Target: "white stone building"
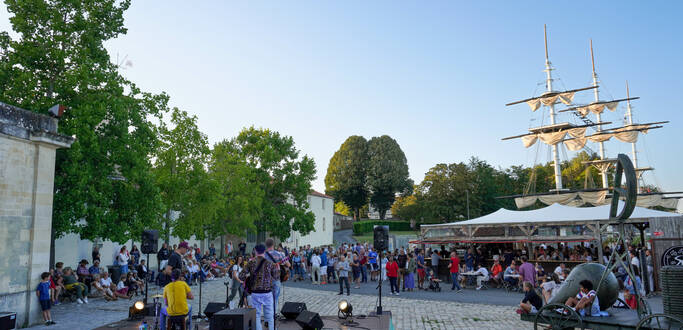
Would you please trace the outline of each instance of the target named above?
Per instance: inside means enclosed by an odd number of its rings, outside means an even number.
[[[69,266],[73,268],[77,267],[79,261],[85,259],[92,263],[92,252],[94,245],[98,246],[101,258],[100,266],[106,269],[107,266],[112,265],[114,260],[120,249],[124,244],[130,251],[134,243],[140,249],[141,242],[140,239],[130,240],[123,244],[105,240],[97,239],[93,241],[81,239],[78,234],[67,234],[55,240],[55,262],[63,262],[65,266]],[[187,240],[190,246],[196,245],[203,251],[208,246],[205,242],[194,239]],[[154,269],[157,269],[157,262],[156,253],[149,255],[149,261],[146,262]],[[178,244],[181,240],[176,237],[169,237],[169,245]],[[164,241],[162,236],[158,241],[157,251],[160,249]],[[178,216],[178,212],[172,212],[171,217],[173,218]],[[147,255],[142,255],[141,258],[147,260]]]
[[[372,204],[369,204],[368,213],[368,218],[373,220],[377,220],[380,219],[380,214],[378,209],[374,208]],[[387,209],[385,216],[385,219],[393,219],[393,215],[392,214],[391,209]]]
[[[310,244],[313,247],[315,247],[333,244],[334,220],[334,198],[325,194],[312,190],[308,196],[309,209],[315,216],[314,230],[305,236],[296,231],[292,231],[291,236],[282,244],[290,248],[298,247]]]

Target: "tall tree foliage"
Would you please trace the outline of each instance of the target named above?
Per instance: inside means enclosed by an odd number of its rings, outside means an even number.
[[[246,230],[256,230],[255,224],[260,219],[261,207],[264,203],[265,191],[259,181],[258,170],[248,164],[246,158],[237,153],[231,141],[224,141],[214,145],[210,167],[210,172],[214,179],[220,184],[221,194],[224,198],[217,215],[211,223],[209,231],[217,235],[228,234],[243,235]]]
[[[554,188],[554,171],[551,163],[531,167],[515,166],[505,169],[496,169],[486,162],[474,157],[467,163],[437,164],[426,173],[423,181],[415,187],[414,195],[398,198],[392,207],[392,213],[403,219],[438,222],[463,220],[467,218],[467,206],[469,202],[469,218],[482,216],[493,212],[500,208],[517,209],[513,198],[500,199],[495,197],[523,194],[530,194],[547,191]],[[590,182],[600,185],[598,172],[582,162],[596,159],[596,154],[591,155],[582,152],[563,164],[563,179],[566,186],[574,189],[593,188]],[[538,202],[532,208],[544,207],[546,205]]]
[[[156,128],[150,120],[161,115],[167,108],[168,96],[144,93],[120,75],[103,45],[105,41],[126,33],[123,21],[123,12],[130,6],[130,1],[98,0],[80,1],[62,0],[26,1],[6,0],[12,27],[19,37],[13,41],[6,32],[0,33],[0,101],[9,103],[43,113],[51,106],[58,103],[70,107],[60,121],[60,132],[77,138],[70,149],[58,150],[56,164],[53,228],[57,237],[64,233],[75,232],[85,239],[102,238],[123,242],[134,236],[138,236],[142,229],[157,222],[163,209],[158,191],[151,173],[151,164],[148,157],[156,146]]]
[[[396,140],[386,135],[378,137],[373,137],[368,143],[368,154],[369,162],[368,167],[367,184],[370,195],[370,203],[379,211],[380,219],[384,219],[387,210],[389,210],[394,202],[397,193],[408,194],[411,192],[413,183],[409,176],[408,166],[406,157]]]
[[[241,131],[238,136],[224,143],[229,152],[239,156],[245,163],[253,169],[253,183],[264,193],[255,225],[260,233],[267,232],[283,240],[289,237],[292,229],[305,235],[314,229],[313,225],[315,220],[314,214],[308,210],[307,197],[311,189],[311,183],[315,178],[315,164],[313,160],[305,155],[301,157],[291,137],[281,135],[277,132],[251,127]]]
[[[156,161],[154,171],[156,182],[161,191],[166,211],[163,229],[167,240],[170,234],[185,239],[193,235],[199,238],[203,238],[210,221],[216,218],[218,210],[223,202],[219,183],[207,172],[207,165],[211,156],[207,136],[198,129],[196,116],[191,116],[187,112],[174,108],[171,113],[170,125],[162,121],[159,128],[160,143],[155,154]],[[178,217],[172,215],[173,211],[177,211]]]
[[[363,205],[367,204],[368,200],[368,191],[366,183],[367,179],[368,157],[368,149],[367,140],[361,136],[350,136],[340,147],[330,160],[325,178],[326,194],[333,196],[337,201],[341,201],[353,210],[354,218],[357,220],[361,217],[359,212]]]
[[[347,216],[350,216],[352,213],[351,209],[342,201],[337,201],[339,202],[335,202],[334,207],[334,212],[337,213]]]

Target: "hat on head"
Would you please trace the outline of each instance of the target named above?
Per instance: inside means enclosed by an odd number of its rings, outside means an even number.
[[[183,241],[178,244],[178,248],[184,248],[189,249],[189,244],[185,241]]]
[[[258,254],[262,254],[264,253],[266,248],[265,245],[261,244],[257,244],[254,249]]]

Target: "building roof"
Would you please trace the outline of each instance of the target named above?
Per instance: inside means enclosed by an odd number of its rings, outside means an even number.
[[[317,197],[326,198],[334,200],[334,197],[324,194],[314,190],[311,190],[309,193],[309,195],[315,196]]]

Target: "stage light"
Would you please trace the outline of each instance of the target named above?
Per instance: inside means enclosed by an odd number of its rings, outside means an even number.
[[[145,317],[148,311],[146,309],[145,303],[142,301],[136,301],[129,309],[129,319],[141,319]]]
[[[352,309],[353,311],[352,305],[348,302],[349,301],[343,300],[338,303],[338,317],[344,319],[345,319],[352,316]]]

